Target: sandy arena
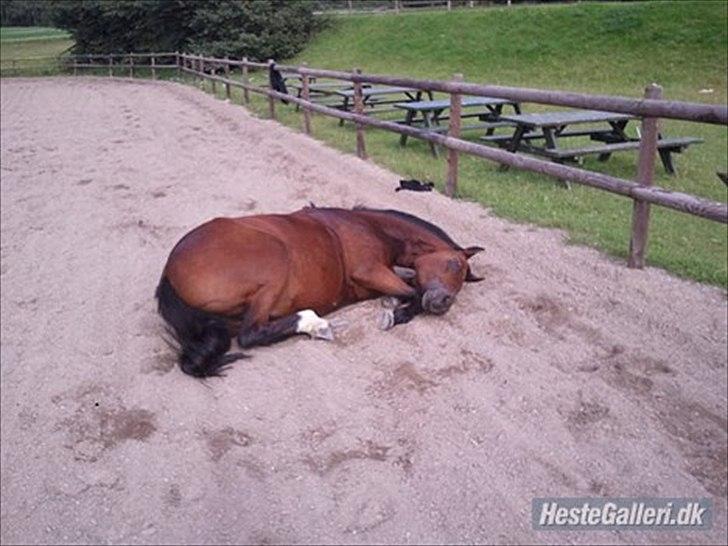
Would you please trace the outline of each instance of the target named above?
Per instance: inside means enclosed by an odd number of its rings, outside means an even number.
[[[236,543],[617,543],[723,543],[726,533],[727,322],[725,291],[674,278],[660,270],[634,271],[592,249],[565,244],[564,233],[505,222],[477,204],[450,200],[439,194],[394,193],[399,175],[331,149],[307,137],[180,84],[82,78],[1,80],[2,479],[1,543],[229,544]],[[486,247],[470,263],[486,281],[467,285],[445,317],[420,317],[387,333],[377,330],[380,302],[365,302],[333,314],[349,323],[333,343],[295,338],[272,347],[252,350],[253,358],[235,364],[224,379],[201,382],[181,373],[163,339],[153,293],[168,252],[186,231],[213,216],[293,211],[309,203],[347,207],[357,204],[402,209],[437,223],[460,244]],[[711,532],[534,532],[531,527],[531,499],[543,497],[710,497],[717,514]]]

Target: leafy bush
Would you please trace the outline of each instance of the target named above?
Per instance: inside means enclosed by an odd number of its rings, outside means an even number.
[[[303,48],[314,33],[323,26],[324,20],[313,14],[311,3],[280,0],[209,0],[205,2],[194,0],[56,0],[53,5],[52,16],[56,26],[70,31],[76,42],[74,53],[105,53],[171,51],[187,51],[215,56],[247,57],[258,60],[270,58],[283,59],[293,56]]]
[[[0,26],[45,26],[49,25],[51,20],[50,13],[50,6],[45,0],[0,0]]]
[[[232,55],[237,57],[246,56],[260,60],[269,58],[282,59],[290,58],[303,49],[314,33],[321,28],[322,19],[314,17],[311,4],[307,2],[292,2],[285,0],[254,0],[230,2],[226,0],[215,0],[202,4],[194,13],[190,22],[191,37],[188,43],[192,49],[216,56]]]

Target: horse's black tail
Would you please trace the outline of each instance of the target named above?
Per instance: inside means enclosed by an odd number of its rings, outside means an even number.
[[[226,324],[222,318],[187,305],[178,295],[167,278],[163,276],[156,290],[156,296],[158,300],[158,311],[171,328],[179,347],[179,363],[182,371],[190,375],[201,378],[220,375],[221,368],[245,356],[241,353],[226,355],[231,345],[231,337]]]

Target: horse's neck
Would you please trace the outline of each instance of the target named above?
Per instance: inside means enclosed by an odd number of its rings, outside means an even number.
[[[452,248],[449,244],[427,229],[408,220],[397,216],[379,212],[365,211],[367,219],[373,223],[389,237],[397,241],[399,247],[396,258],[397,264],[405,266],[411,266],[413,261],[420,255],[438,250]]]

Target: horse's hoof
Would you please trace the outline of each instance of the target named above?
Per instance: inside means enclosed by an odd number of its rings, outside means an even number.
[[[330,322],[320,317],[312,310],[305,310],[298,313],[299,318],[296,329],[297,333],[306,333],[311,337],[330,341],[334,339],[334,334]]]
[[[384,331],[391,329],[395,324],[394,310],[389,309],[385,309],[382,313],[380,317],[379,324],[379,328]]]
[[[380,300],[382,307],[389,309],[394,309],[398,307],[400,303],[399,298],[392,296],[383,296]]]
[[[327,325],[326,327],[322,327],[315,330],[309,335],[313,338],[322,339],[327,341],[331,341],[335,339],[334,333],[331,327]]]

